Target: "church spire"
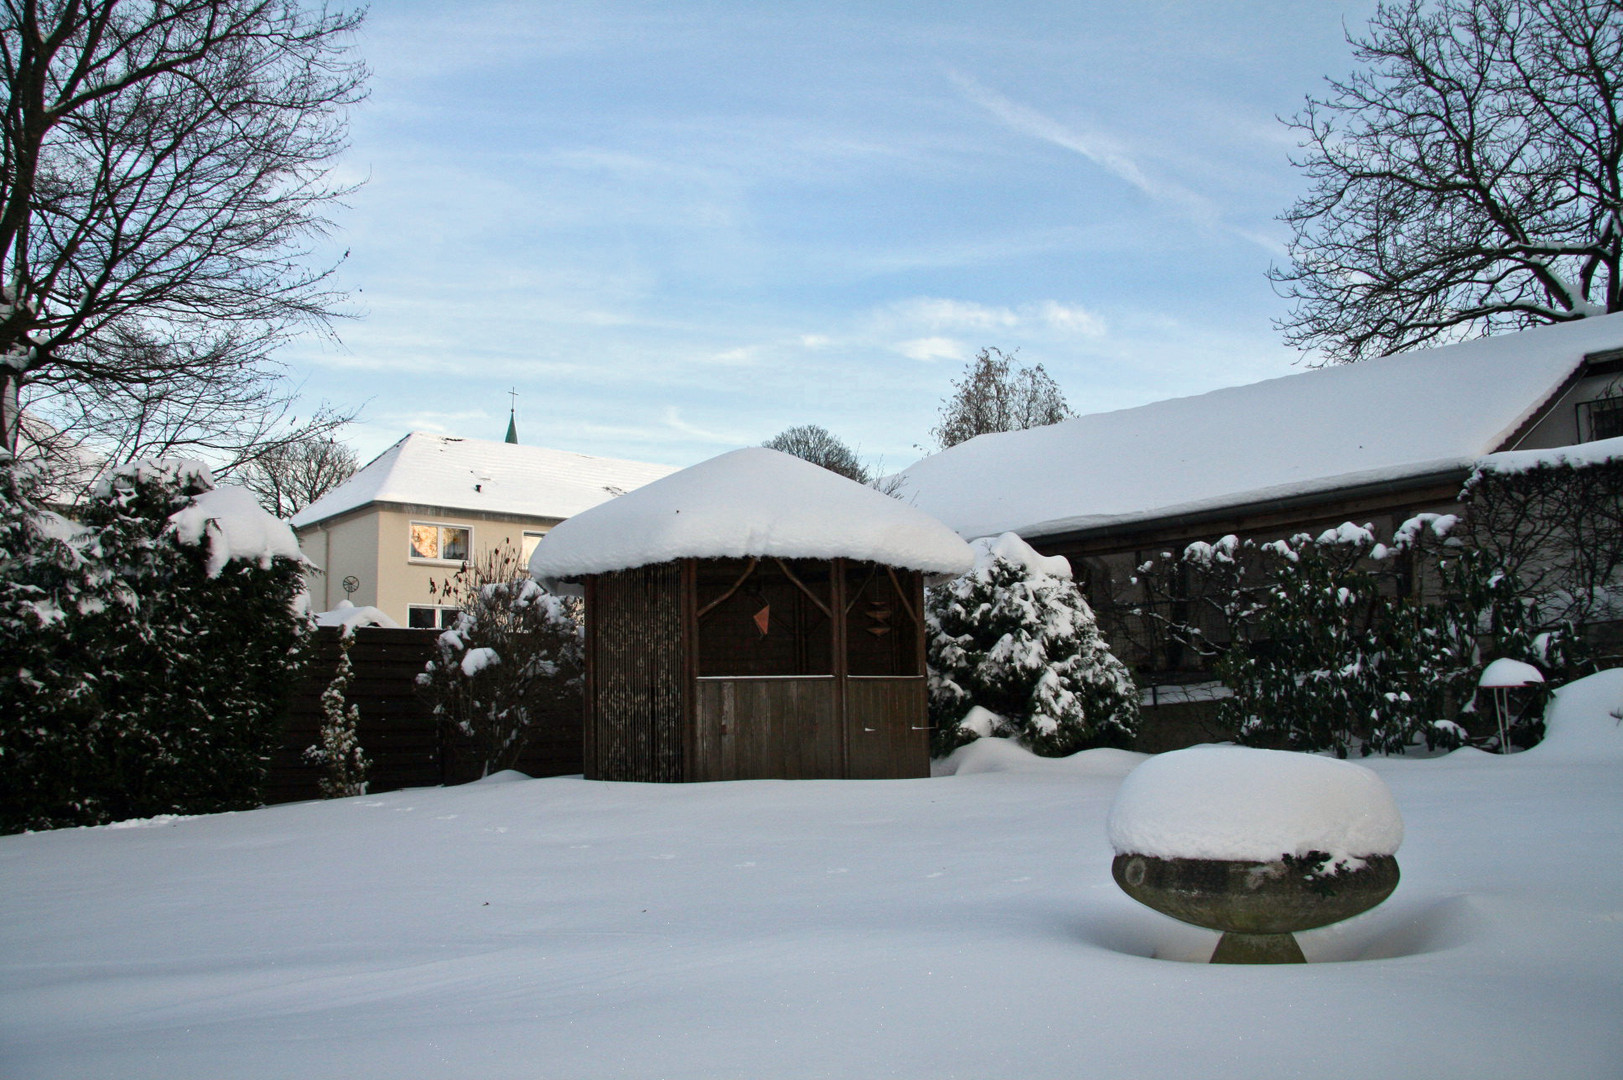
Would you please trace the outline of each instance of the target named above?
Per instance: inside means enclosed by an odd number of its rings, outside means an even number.
[[[516,429],[516,387],[508,392],[513,400],[510,406],[510,416],[509,423],[504,442],[511,444],[518,444]]]

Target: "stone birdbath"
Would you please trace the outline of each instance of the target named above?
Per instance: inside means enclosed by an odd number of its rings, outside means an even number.
[[[1345,761],[1305,754],[1227,746],[1204,746],[1162,754],[1143,763],[1125,778],[1107,818],[1114,851],[1113,878],[1128,895],[1163,914],[1222,933],[1212,963],[1305,963],[1294,933],[1335,923],[1374,907],[1391,894],[1400,879],[1395,854],[1404,834],[1401,817],[1386,784],[1371,770]]]

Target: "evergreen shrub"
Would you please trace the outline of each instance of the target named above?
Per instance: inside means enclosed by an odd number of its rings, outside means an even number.
[[[1040,755],[1061,756],[1097,746],[1130,746],[1138,726],[1138,694],[1129,672],[1111,653],[1063,558],[1043,558],[1013,533],[975,541],[976,564],[969,573],[927,590],[925,612],[933,754],[940,756],[983,735],[1013,738]]]
[[[135,462],[107,479],[84,506],[78,524],[42,509],[33,501],[22,466],[0,462],[0,650],[19,659],[0,670],[0,830],[94,824],[167,813],[192,814],[259,806],[270,754],[277,745],[296,666],[310,630],[303,584],[304,565],[289,529],[260,511],[245,491],[216,487],[207,469],[195,461]]]

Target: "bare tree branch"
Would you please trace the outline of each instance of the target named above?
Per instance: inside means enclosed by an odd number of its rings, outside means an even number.
[[[962,378],[953,383],[953,393],[942,401],[939,425],[930,431],[943,449],[982,434],[1019,430],[1055,423],[1074,415],[1056,383],[1039,363],[1029,368],[1014,366],[1015,353],[1006,353],[995,347],[983,348],[966,369]]]
[[[330,270],[308,266],[312,246],[329,228],[325,212],[350,190],[330,177],[330,164],[346,143],[346,107],[362,99],[366,70],[349,52],[348,40],[364,13],[312,9],[292,0],[7,0],[0,10],[0,68],[7,94],[0,112],[0,448],[14,450],[21,392],[34,383],[81,400],[103,393],[102,415],[123,397],[135,408],[179,383],[181,396],[235,367],[237,389],[280,378],[272,349],[302,327],[327,328],[342,298],[329,285]],[[286,399],[269,389],[259,400],[276,412]]]
[[[1269,272],[1280,292],[1295,303],[1281,326],[1289,343],[1344,363],[1443,341],[1623,310],[1623,1],[1600,0],[1406,0],[1379,6],[1365,37],[1348,39],[1362,67],[1287,122],[1300,134],[1303,156],[1295,162],[1311,181],[1310,191],[1283,216],[1294,230],[1290,267]]]

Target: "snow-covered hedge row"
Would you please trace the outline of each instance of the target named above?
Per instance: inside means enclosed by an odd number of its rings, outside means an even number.
[[[1232,537],[1191,545],[1171,564],[1140,566],[1141,577],[1180,575],[1190,595],[1221,611],[1221,640],[1189,625],[1173,628],[1192,646],[1216,656],[1215,672],[1232,693],[1217,706],[1218,726],[1242,743],[1310,751],[1401,753],[1408,746],[1455,747],[1494,726],[1471,724],[1477,679],[1488,662],[1501,656],[1534,663],[1557,684],[1580,669],[1583,641],[1571,623],[1549,620],[1518,579],[1486,551],[1463,542],[1459,517],[1428,514],[1404,522],[1389,543],[1381,543],[1368,527],[1346,523],[1335,529],[1260,544]],[[1532,729],[1518,734],[1525,740],[1537,736]]]
[[[17,465],[0,461],[0,684],[0,831],[102,822],[167,813],[196,813],[257,806],[292,682],[291,669],[307,635],[301,558],[290,530],[231,488],[216,487],[207,469],[195,461],[138,462],[108,479],[84,507],[81,522],[70,522],[35,505]]]

